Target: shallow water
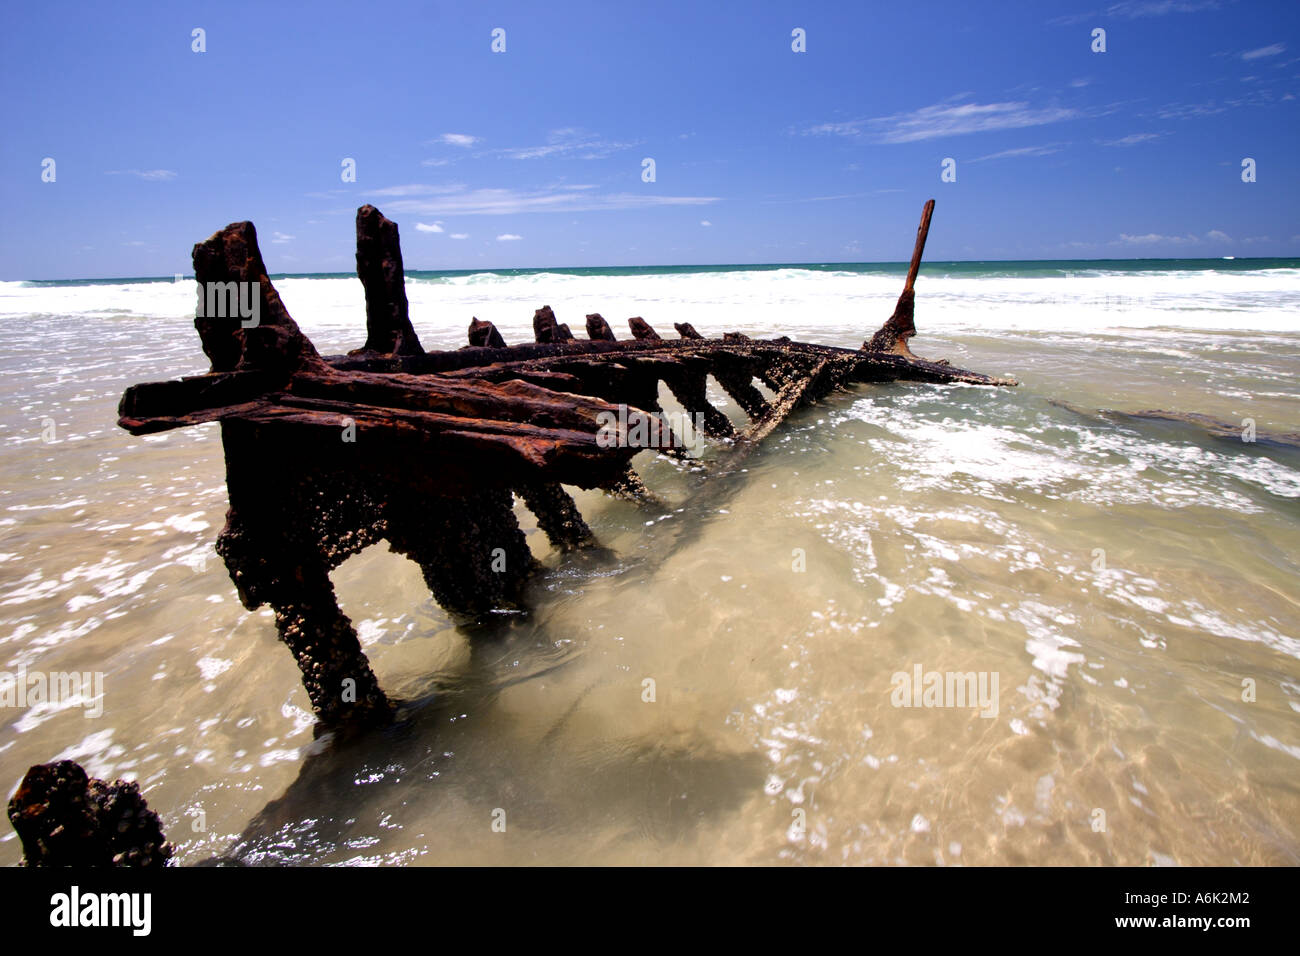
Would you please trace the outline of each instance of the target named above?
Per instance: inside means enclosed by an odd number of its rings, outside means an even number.
[[[659,516],[587,491],[575,495],[594,532],[619,558],[606,566],[557,559],[524,510],[519,519],[549,570],[532,587],[533,614],[472,645],[430,598],[415,565],[377,545],[332,575],[384,688],[409,704],[402,725],[346,746],[315,739],[305,693],[267,610],[245,612],[212,545],[227,507],[217,425],[135,439],[114,426],[123,387],[204,369],[185,284],[0,290],[0,669],[104,673],[103,716],[88,718],[85,702],[0,708],[0,777],[11,790],[30,764],[71,756],[96,775],[138,778],[185,864],[222,854],[251,863],[1241,863],[1300,864],[1300,450],[1268,438],[1300,431],[1295,270],[1276,270],[1250,281],[1214,274],[1077,279],[925,279],[919,287],[917,353],[1022,381],[1015,390],[915,385],[860,386],[796,414],[707,507],[692,497],[700,476],[646,451],[636,467],[675,509]],[[496,321],[510,342],[525,339],[532,308],[549,301],[564,322],[590,311],[692,322],[706,334],[735,329],[856,347],[890,310],[897,279],[752,273],[748,279],[644,277],[628,283],[567,277],[411,284],[413,317],[426,347],[459,347],[470,313]],[[276,285],[323,353],[358,345],[364,309],[356,280],[282,279]],[[924,671],[997,675],[996,716],[968,707],[898,707],[891,675]],[[1198,425],[1097,414],[1099,410],[1197,412],[1237,428],[1252,418],[1259,441],[1215,437]],[[16,864],[21,852],[11,830],[0,837],[0,863]]]

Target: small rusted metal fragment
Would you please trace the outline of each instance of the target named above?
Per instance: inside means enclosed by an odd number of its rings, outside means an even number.
[[[212,362],[211,372],[260,369],[282,377],[301,367],[324,368],[319,354],[288,313],[267,274],[252,222],[233,223],[193,247],[192,256],[199,293],[195,324],[205,353]]]
[[[533,322],[536,343],[554,343],[572,341],[574,338],[567,324],[558,323],[554,314],[549,306],[545,306],[535,311]]]
[[[616,337],[608,323],[599,313],[586,315],[586,326],[589,339],[603,341],[616,341]]]
[[[478,320],[475,316],[471,321],[468,332],[468,339],[471,346],[494,348],[507,348],[503,338],[492,322]]]
[[[628,320],[630,329],[635,339],[640,340],[660,340],[661,338],[657,332],[641,317],[633,317]]]

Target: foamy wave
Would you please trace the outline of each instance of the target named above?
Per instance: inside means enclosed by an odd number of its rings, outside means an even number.
[[[492,321],[511,339],[530,338],[532,310],[550,304],[560,319],[580,328],[585,314],[599,311],[618,329],[633,314],[670,328],[673,321],[689,321],[710,332],[732,330],[799,333],[804,330],[842,330],[847,341],[875,328],[891,312],[902,283],[897,275],[787,269],[595,276],[545,272],[514,276],[491,273],[407,279],[412,319],[418,333],[436,347],[459,346],[471,316]],[[1300,269],[1276,269],[1238,272],[1191,271],[1110,273],[1087,270],[1074,275],[1041,277],[922,275],[919,285],[918,322],[926,332],[1019,330],[1066,331],[1154,328],[1293,331],[1300,327]],[[130,321],[143,317],[178,319],[193,315],[196,285],[189,279],[177,283],[145,282],[53,286],[0,282],[0,320],[36,316],[89,316]],[[306,331],[348,331],[361,338],[365,326],[362,284],[353,277],[278,278],[275,283],[291,312]]]
[[[1226,454],[1189,444],[1158,441],[1129,430],[1092,428],[1064,423],[1017,426],[937,415],[926,406],[927,394],[920,390],[883,401],[862,398],[838,419],[863,421],[882,429],[889,437],[867,439],[868,446],[887,457],[916,486],[975,493],[992,500],[1017,501],[1025,492],[1101,505],[1152,504],[1173,509],[1201,506],[1258,514],[1263,506],[1246,492],[1252,487],[1282,498],[1300,498],[1300,472],[1265,455]]]

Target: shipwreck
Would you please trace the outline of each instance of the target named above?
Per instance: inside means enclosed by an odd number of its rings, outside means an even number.
[[[890,319],[856,350],[731,333],[709,339],[685,323],[674,323],[678,339],[664,339],[640,316],[628,320],[630,337],[618,338],[601,314],[586,315],[584,340],[544,306],[533,316],[534,342],[507,344],[491,322],[471,321],[465,348],[425,352],[410,321],[398,227],[369,204],[356,213],[357,271],[365,292],[367,337],[362,347],[345,355],[321,356],[288,313],[268,276],[252,222],[232,223],[192,249],[200,296],[195,325],[212,370],[202,375],[129,387],[119,403],[119,426],[137,435],[220,421],[230,498],[227,520],[215,543],[245,608],[272,607],[279,635],[294,656],[315,713],[323,726],[362,726],[391,721],[394,709],[373,674],[351,622],[338,606],[329,573],[348,557],[381,540],[417,563],[435,600],[451,613],[471,617],[520,603],[525,584],[538,567],[515,517],[515,497],[532,513],[553,547],[567,553],[598,546],[566,486],[604,491],[656,507],[656,498],[632,468],[632,458],[647,447],[680,449],[659,398],[661,383],[710,439],[726,443],[725,454],[709,466],[710,477],[734,473],[746,455],[798,408],[849,384],[903,381],[1013,386],[1014,382],[914,356],[914,288],[934,205],[926,202],[902,294]],[[749,418],[742,429],[708,400],[710,378]],[[213,308],[212,288],[233,306]]]

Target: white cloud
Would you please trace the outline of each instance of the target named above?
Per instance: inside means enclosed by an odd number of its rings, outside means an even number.
[[[453,160],[438,158],[429,158],[421,161],[421,165],[427,167],[441,167],[453,164]]]
[[[1157,133],[1136,133],[1111,141],[1105,141],[1100,145],[1116,147],[1122,147],[1135,145],[1139,143],[1152,141],[1157,139],[1163,134]]]
[[[272,243],[277,244],[285,244],[295,239],[295,236],[282,233],[282,232],[274,231],[273,236]]]
[[[708,220],[701,220],[700,225],[704,227],[709,227],[713,224]]]
[[[487,188],[469,189],[463,185],[439,186],[413,184],[374,190],[369,196],[399,197],[384,204],[387,209],[433,217],[477,215],[496,215],[537,212],[605,211],[688,205],[704,205],[719,202],[719,197],[663,195],[655,192],[613,193],[603,194],[587,186],[558,185],[548,190],[529,191],[503,188]]]
[[[468,234],[462,233],[455,234],[450,234],[450,239],[461,240],[468,238]]]
[[[865,122],[864,120],[851,121],[819,124],[806,130],[805,134],[818,135],[830,135],[853,136],[859,135]]]
[[[439,221],[431,224],[420,223],[416,223],[416,229],[421,232],[430,233],[441,233],[445,231]]]
[[[456,193],[467,188],[462,184],[443,184],[439,185],[421,184],[409,184],[382,188],[371,192],[371,195],[387,197],[399,197],[417,195],[426,195],[446,193]]]
[[[1240,109],[1250,107],[1271,106],[1275,101],[1275,93],[1269,89],[1256,87],[1249,89],[1237,96],[1224,98],[1221,102],[1211,99],[1201,103],[1189,104],[1179,103],[1169,104],[1156,110],[1154,115],[1160,119],[1183,119],[1217,114],[1232,109]]]
[[[1195,236],[1190,234],[1186,236],[1165,235],[1150,233],[1142,235],[1121,234],[1118,242],[1123,244],[1136,245],[1142,245],[1162,243],[1167,244],[1184,244],[1195,243],[1201,241]]]
[[[1059,26],[1067,26],[1074,25],[1096,19],[1097,13],[1082,14],[1066,15],[1052,18],[1046,21],[1048,25]]]
[[[1217,105],[1214,100],[1209,100],[1203,103],[1193,104],[1171,104],[1157,110],[1155,115],[1161,119],[1180,119],[1212,115],[1223,112],[1227,107]]]
[[[519,235],[506,233],[496,237],[497,241],[501,242],[508,241],[515,241],[522,240],[523,237]]]
[[[899,114],[873,121],[883,127],[882,141],[888,143],[903,143],[992,130],[1022,128],[1049,124],[1074,117],[1077,112],[1071,109],[1056,107],[1032,109],[1023,101],[985,104],[971,103],[951,106],[935,105],[921,109],[911,114]]]
[[[147,181],[169,181],[175,179],[178,175],[175,171],[164,169],[143,170],[135,169],[117,170],[107,171],[106,175],[131,175]]]
[[[471,135],[455,133],[445,133],[439,138],[443,143],[460,147],[467,148],[480,141],[479,138]]]
[[[1049,155],[1060,151],[1061,147],[1055,144],[1050,145],[1025,147],[1007,150],[969,160],[971,163],[1005,158],[1022,157],[1029,157]]]
[[[499,155],[518,160],[543,158],[555,156],[571,156],[581,159],[601,159],[615,152],[631,148],[635,143],[610,141],[576,128],[552,130],[547,136],[548,142],[544,145],[527,147],[505,148],[494,151]]]
[[[1026,102],[974,103],[954,103],[949,101],[913,111],[865,120],[822,124],[805,130],[807,134],[820,135],[859,136],[869,133],[878,143],[899,144],[986,131],[1023,128],[1044,125],[1080,116],[1077,110],[1061,107],[1031,108]]]
[[[1206,238],[1211,240],[1225,242],[1231,242],[1231,238],[1227,234],[1217,230],[1211,230],[1206,233]]]
[[[882,188],[875,190],[853,193],[790,198],[776,198],[760,200],[766,204],[775,204],[813,202],[840,201],[865,198],[875,195],[890,194],[904,191],[898,188]]]
[[[1111,5],[1106,11],[1106,15],[1134,19],[1161,16],[1171,13],[1188,13],[1206,9],[1216,9],[1219,5],[1217,0],[1124,0]]]
[[[1086,22],[1094,21],[1100,16],[1121,17],[1127,19],[1135,19],[1160,16],[1172,13],[1189,13],[1205,9],[1216,9],[1219,5],[1218,0],[1123,0],[1114,3],[1101,12],[1060,16],[1047,20],[1048,25],[1071,26]]]
[[[1248,61],[1280,54],[1284,52],[1286,48],[1285,43],[1276,43],[1271,45],[1244,52],[1241,55],[1241,59]]]

